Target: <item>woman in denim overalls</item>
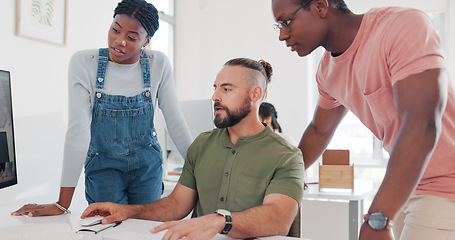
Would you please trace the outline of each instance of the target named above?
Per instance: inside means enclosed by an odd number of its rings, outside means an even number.
[[[106,66],[108,61],[109,49],[104,48],[99,50],[97,81],[96,87],[98,91],[95,96],[92,113],[91,134],[91,139],[85,167],[85,184],[86,198],[89,203],[107,201],[125,204],[138,204],[152,202],[160,198],[163,190],[162,181],[162,153],[157,138],[153,123],[154,110],[150,90],[149,58],[144,54],[140,57],[140,63],[142,68],[144,80],[144,92],[131,97],[104,94],[102,90],[104,86]]]
[[[163,191],[162,174],[162,152],[158,142],[153,121],[155,106],[157,100],[164,115],[169,132],[172,138],[183,157],[192,141],[191,135],[181,113],[172,79],[172,72],[166,56],[159,52],[144,49],[158,28],[158,13],[155,7],[144,0],[122,0],[114,11],[114,19],[108,34],[109,48],[78,51],[71,59],[69,70],[69,120],[65,146],[62,178],[59,201],[47,205],[28,204],[12,214],[17,215],[27,213],[31,216],[63,214],[70,204],[85,159],[85,190],[88,203],[107,201],[125,204],[138,204],[151,202],[160,198]]]

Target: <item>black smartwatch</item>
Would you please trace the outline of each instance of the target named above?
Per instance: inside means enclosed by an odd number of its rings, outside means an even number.
[[[221,233],[222,234],[228,234],[232,227],[232,220],[231,213],[228,211],[223,209],[219,209],[215,211],[215,213],[224,217],[225,219],[225,226]]]
[[[364,216],[364,220],[372,229],[377,230],[381,230],[390,229],[392,226],[392,221],[388,218],[381,212],[372,212],[374,213],[369,213]]]

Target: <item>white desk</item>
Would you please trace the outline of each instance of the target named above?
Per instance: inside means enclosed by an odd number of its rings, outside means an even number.
[[[127,219],[122,224],[115,228],[111,228],[103,231],[98,234],[87,232],[75,233],[80,227],[80,214],[62,215],[56,216],[36,217],[32,218],[24,216],[12,216],[9,214],[20,206],[13,206],[11,207],[0,207],[0,240],[20,240],[24,239],[43,240],[100,240],[104,237],[125,235],[125,233],[136,234],[142,237],[147,236],[147,239],[154,240],[153,235],[148,232],[151,228],[160,224],[160,222],[149,221],[133,219]],[[298,238],[285,237],[279,236],[274,237],[257,238],[265,240],[297,240]],[[219,240],[227,240],[234,239],[223,235],[218,234],[212,239]]]
[[[309,189],[304,192],[301,206],[302,232],[302,236],[316,240],[335,239],[341,240],[345,239],[354,240],[358,239],[360,227],[363,221],[364,201],[366,198],[374,194],[373,186],[371,182],[361,181],[356,180],[354,184],[354,191],[339,191],[335,189],[320,191],[318,184],[309,184]]]

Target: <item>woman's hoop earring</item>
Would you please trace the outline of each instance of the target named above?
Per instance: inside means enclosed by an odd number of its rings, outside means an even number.
[[[140,55],[143,56],[144,56],[145,50],[144,46],[141,47]]]

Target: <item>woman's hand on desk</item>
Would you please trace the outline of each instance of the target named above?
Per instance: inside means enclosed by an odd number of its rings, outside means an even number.
[[[13,212],[10,214],[14,216],[26,215],[30,217],[42,216],[59,215],[65,213],[53,204],[39,204],[41,205],[35,204],[28,204]]]
[[[117,204],[108,202],[104,203],[96,203],[90,204],[80,217],[84,219],[87,217],[91,217],[99,215],[105,217],[101,220],[102,224],[108,224],[110,223],[123,221],[129,217],[128,210],[128,205]]]

